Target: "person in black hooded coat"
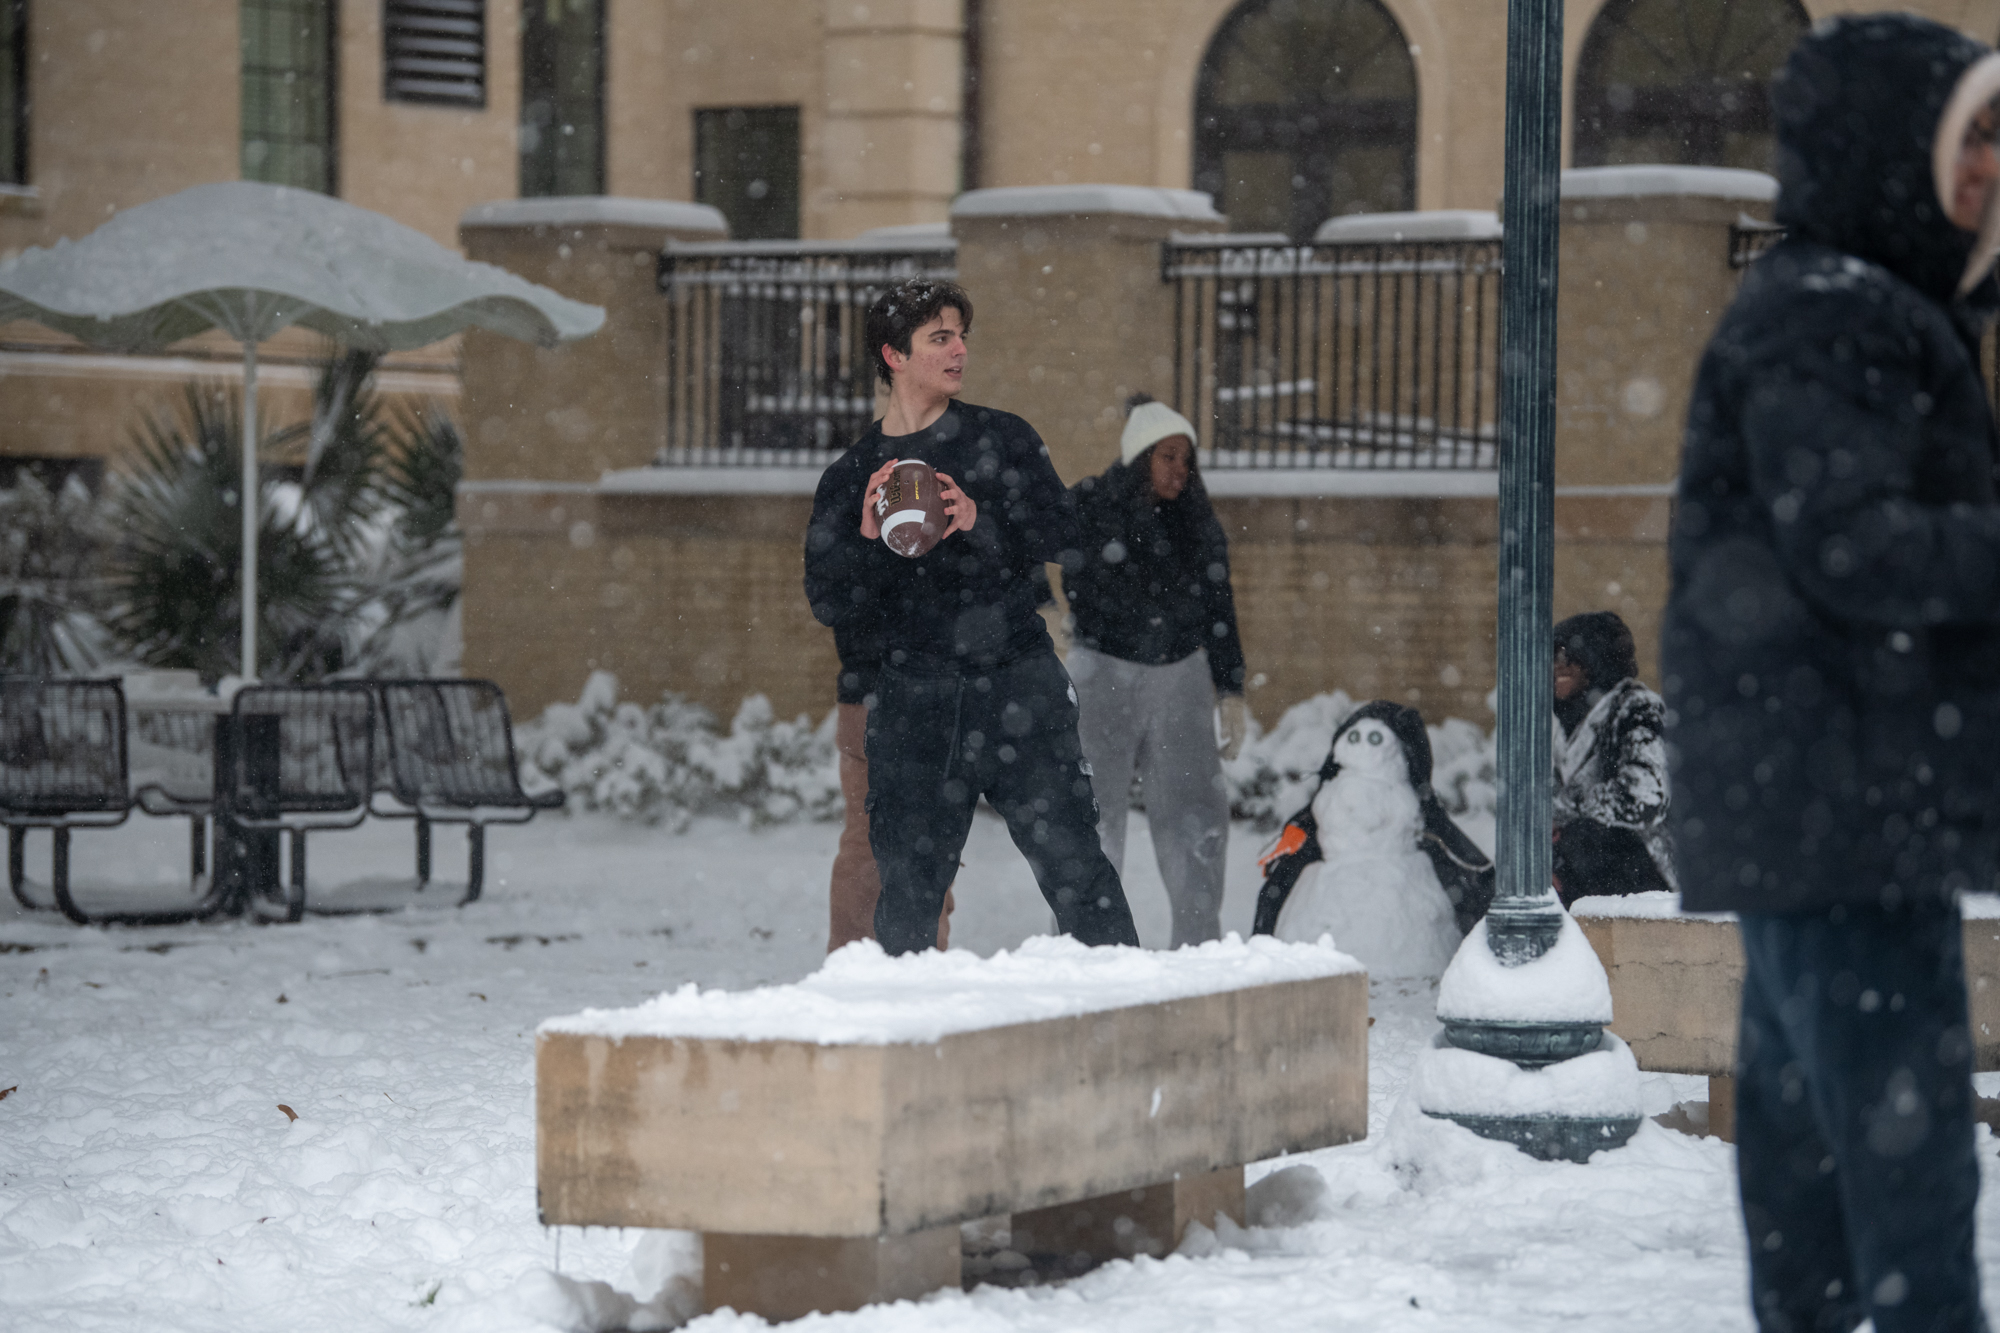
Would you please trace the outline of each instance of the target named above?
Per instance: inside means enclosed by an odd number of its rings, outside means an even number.
[[[1746,959],[1736,1083],[1739,1180],[1749,1240],[1753,1308],[1763,1330],[1845,1328],[1868,1316],[1878,1332],[1984,1328],[1973,1248],[1978,1169],[1973,1153],[1971,1059],[1957,894],[1993,883],[2000,744],[2000,503],[1996,503],[1994,425],[1978,368],[1981,313],[1990,303],[1994,110],[2000,63],[1983,45],[1926,20],[1877,14],[1823,22],[1797,46],[1773,86],[1784,241],[1752,265],[1700,363],[1685,438],[1662,644],[1675,852],[1685,908],[1738,911]]]
[[[1363,720],[1378,719],[1387,725],[1401,745],[1423,818],[1422,845],[1452,906],[1460,934],[1467,933],[1484,916],[1494,894],[1494,864],[1453,821],[1431,787],[1433,760],[1426,728],[1418,710],[1386,700],[1376,700],[1355,709],[1333,732],[1334,740]],[[1313,810],[1314,797],[1340,770],[1329,745],[1329,755],[1321,766],[1313,795],[1285,824],[1273,847],[1260,861],[1264,878],[1255,911],[1253,934],[1274,934],[1283,908],[1306,868],[1325,859]]]

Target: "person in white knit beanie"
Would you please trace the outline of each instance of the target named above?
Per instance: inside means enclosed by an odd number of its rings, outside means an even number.
[[[1195,459],[1196,429],[1181,413],[1140,393],[1130,401],[1117,464],[1073,487],[1085,536],[1078,551],[1063,567],[1063,586],[1070,603],[1073,645],[1066,662],[1079,697],[1079,737],[1093,773],[1101,811],[1099,831],[1106,855],[1122,872],[1130,788],[1135,770],[1142,782],[1151,837],[1173,911],[1173,947],[1218,937],[1229,814],[1219,759],[1236,757],[1247,735],[1250,717],[1243,697],[1245,670],[1230,581],[1226,537],[1211,508]],[[1223,744],[1218,754],[1215,719],[1219,707]]]

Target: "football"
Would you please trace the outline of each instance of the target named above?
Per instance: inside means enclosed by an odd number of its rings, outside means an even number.
[[[876,513],[880,524],[882,541],[894,552],[905,557],[917,557],[929,552],[941,540],[950,524],[936,474],[930,466],[920,461],[905,460],[898,463],[877,494]]]

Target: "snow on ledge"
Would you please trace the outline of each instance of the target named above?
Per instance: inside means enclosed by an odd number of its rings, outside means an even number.
[[[460,228],[543,225],[564,226],[608,225],[727,235],[727,224],[722,214],[712,206],[682,201],[605,196],[559,196],[503,200],[472,206],[461,216]]]
[[[1502,238],[1503,228],[1497,213],[1477,210],[1429,210],[1348,215],[1330,219],[1320,225],[1314,237],[1315,243],[1330,244],[1440,240],[1492,240]]]
[[[1774,201],[1778,193],[1778,181],[1766,173],[1743,169],[1666,165],[1629,165],[1564,170],[1561,175],[1560,194],[1563,199],[1693,196],[1761,202]]]
[[[1714,922],[1733,922],[1736,918],[1734,913],[1692,913],[1681,910],[1679,893],[1671,890],[1657,890],[1622,896],[1587,897],[1578,899],[1570,908],[1573,918],[1635,919],[1680,919]]]
[[[1068,185],[999,187],[973,190],[960,195],[950,207],[953,218],[1098,214],[1106,213],[1185,220],[1224,222],[1207,192],[1114,184],[1074,184]]]
[[[824,468],[816,467],[651,466],[639,468],[604,471],[596,489],[600,495],[750,495],[813,496]]]
[[[928,951],[891,958],[873,940],[853,943],[831,954],[819,970],[796,983],[736,992],[698,989],[693,983],[628,1009],[598,1010],[544,1021],[538,1032],[622,1038],[639,1036],[739,1040],[790,1040],[825,1045],[929,1044],[954,1034],[1363,971],[1357,960],[1328,946],[1285,943],[1264,935],[1245,941],[1233,934],[1223,940],[1167,952],[1125,947],[1088,948],[1067,937],[1036,937],[986,959],[964,950]]]

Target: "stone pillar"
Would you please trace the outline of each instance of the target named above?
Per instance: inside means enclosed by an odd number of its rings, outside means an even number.
[[[1657,686],[1658,619],[1667,593],[1666,539],[1687,407],[1701,351],[1739,286],[1740,274],[1729,265],[1730,227],[1743,215],[1767,220],[1777,183],[1762,173],[1730,169],[1632,166],[1567,171],[1563,174],[1559,302],[1556,473],[1556,616],[1603,608],[1618,612],[1635,632],[1642,676]]]
[[[844,239],[876,226],[943,222],[958,184],[964,31],[961,0],[824,0],[824,114],[818,148],[826,197],[819,212],[826,235]]]
[[[1160,279],[1161,245],[1173,232],[1217,232],[1227,226],[1205,193],[1122,185],[1066,185],[972,190],[952,205],[952,228],[959,241],[959,275],[976,308],[965,389],[966,400],[1020,414],[1040,431],[1065,482],[1072,483],[1115,462],[1126,396],[1141,389],[1163,399],[1171,398],[1173,287]]]
[[[726,237],[726,223],[713,207],[672,201],[580,197],[522,199],[485,204],[469,210],[460,223],[461,245],[468,255],[607,310],[606,325],[594,337],[547,350],[475,329],[464,335],[461,416],[466,432],[466,479],[595,481],[605,470],[646,465],[664,441],[662,361],[666,336],[666,303],[657,288],[657,259],[667,240],[718,240]]]
[[[607,537],[596,484],[606,470],[644,466],[663,442],[666,303],[657,288],[657,257],[668,239],[717,240],[727,227],[713,208],[671,201],[586,197],[509,200],[480,206],[464,215],[460,235],[466,254],[606,309],[606,326],[589,338],[548,350],[475,329],[463,336],[460,413],[466,448],[457,514],[465,539],[463,595],[464,673],[495,679],[508,693],[517,717],[532,717],[547,703],[575,698],[590,668],[618,670],[645,703],[657,698],[660,684],[632,673],[657,654],[640,627],[660,638],[676,626],[631,595],[647,579],[641,553]],[[716,689],[718,711],[731,712],[742,690]]]

